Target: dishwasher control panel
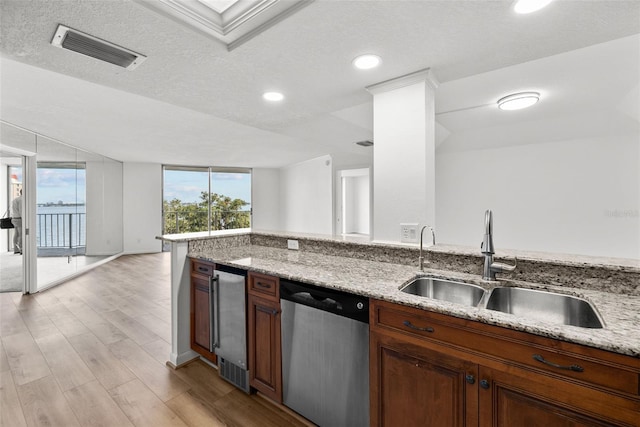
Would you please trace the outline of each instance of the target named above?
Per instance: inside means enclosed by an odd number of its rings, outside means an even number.
[[[281,279],[280,282],[280,295],[281,299],[292,301],[304,305],[312,307],[363,322],[368,323],[369,319],[369,302],[367,297],[361,296],[338,290]]]

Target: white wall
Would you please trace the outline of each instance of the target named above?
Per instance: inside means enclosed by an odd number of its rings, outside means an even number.
[[[333,183],[332,160],[331,156],[327,155],[285,167],[280,169],[280,229],[285,231],[326,234],[332,234],[333,226],[333,198],[332,187]]]
[[[280,174],[279,169],[255,168],[252,171],[252,228],[256,230],[280,230]]]
[[[124,226],[124,253],[152,253],[161,251],[161,242],[155,238],[162,234],[162,168],[161,164],[145,163],[124,163],[123,174],[124,179],[123,202]]]
[[[107,159],[102,159],[97,161],[86,161],[86,234],[86,255],[113,255],[123,251],[123,174],[122,163]]]
[[[124,199],[123,188],[124,184],[123,169],[123,163],[107,159],[104,159],[104,182],[103,187],[104,191],[103,208],[104,215],[103,232],[103,247],[106,254],[114,254],[122,252],[124,248]]]
[[[438,242],[479,246],[483,235],[484,210],[493,209],[494,241],[497,249],[516,249],[613,257],[640,258],[640,140],[637,134],[628,134],[623,136],[567,140],[517,146],[458,152],[439,153],[436,158]]]

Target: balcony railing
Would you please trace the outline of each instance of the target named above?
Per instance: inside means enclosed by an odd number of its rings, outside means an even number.
[[[246,228],[250,226],[251,211],[231,210],[224,211],[216,210],[211,212],[211,221],[208,225],[208,212],[204,210],[190,212],[180,211],[164,211],[164,230],[163,234],[176,234],[203,231],[232,229],[241,228]]]
[[[86,213],[41,213],[37,214],[36,233],[36,242],[38,248],[77,248],[86,247]]]

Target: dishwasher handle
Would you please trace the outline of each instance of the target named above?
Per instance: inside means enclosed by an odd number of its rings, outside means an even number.
[[[352,294],[342,291],[280,279],[280,296],[282,300],[287,300],[292,302],[353,319],[363,322],[368,323],[369,311],[369,302],[367,297]]]
[[[342,305],[336,301],[328,297],[323,296],[315,294],[311,292],[297,292],[290,295],[288,299],[294,302],[327,311],[339,311],[343,309]]]

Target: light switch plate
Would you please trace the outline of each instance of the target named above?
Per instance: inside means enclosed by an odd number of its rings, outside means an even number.
[[[292,240],[288,239],[287,242],[288,249],[293,250],[299,250],[299,244],[298,240]]]
[[[419,238],[418,234],[418,230],[419,224],[417,223],[401,223],[400,226],[401,236],[400,241],[403,243],[417,243]]]

